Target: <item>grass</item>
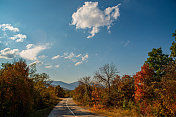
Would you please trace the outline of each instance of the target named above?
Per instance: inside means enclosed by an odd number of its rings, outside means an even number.
[[[48,107],[38,110],[36,110],[32,112],[27,116],[25,117],[48,117],[49,114],[53,109],[56,105],[58,103],[63,99],[59,99],[56,103],[55,105],[52,105]]]
[[[85,109],[89,110],[93,113],[101,115],[108,117],[144,117],[144,116],[138,113],[137,113],[135,109],[129,110],[125,110],[121,108],[111,108],[101,109],[97,109],[93,107],[87,106],[85,106],[78,102],[74,100],[75,103]]]
[[[88,109],[92,111],[91,112],[102,115],[109,117],[143,117],[143,116],[139,114],[134,110],[124,110],[120,108],[115,108],[101,109],[97,109],[92,108]]]
[[[40,110],[34,111],[26,117],[48,117],[49,114],[55,105],[53,105],[53,106],[45,108]]]

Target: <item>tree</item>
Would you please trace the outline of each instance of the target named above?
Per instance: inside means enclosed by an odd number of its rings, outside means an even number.
[[[54,89],[56,96],[64,98],[63,97],[65,96],[65,92],[63,88],[61,87],[59,86],[61,85],[59,85],[54,88]]]
[[[170,48],[171,52],[171,56],[174,57],[176,57],[176,41],[175,43],[176,39],[176,31],[175,29],[175,34],[174,32],[172,36],[175,37],[175,41],[173,41],[172,46]]]
[[[87,100],[86,103],[89,103],[91,99],[92,85],[91,87],[92,84],[91,77],[87,76],[84,77],[79,80],[79,85],[85,86],[84,87],[84,89],[85,91],[83,95],[84,95],[85,100]]]
[[[120,106],[126,107],[128,103],[133,101],[134,99],[133,100],[134,96],[133,97],[134,93],[134,81],[133,77],[132,77],[128,75],[124,75],[121,77],[117,75],[115,79],[113,80],[112,89],[111,88],[112,92],[112,96],[111,96],[113,100],[112,99],[113,104],[119,107]]]
[[[165,70],[166,72],[165,76],[164,74],[163,76],[160,83],[158,84],[162,87],[160,89],[155,92],[158,94],[158,98],[156,103],[160,105],[158,108],[160,109],[155,109],[160,111],[158,112],[156,112],[162,116],[175,116],[176,114],[176,87],[175,89],[176,85],[176,63],[175,61],[171,63],[172,64],[167,65]]]
[[[153,77],[154,71],[150,68],[148,64],[144,64],[141,68],[141,71],[137,72],[136,75],[132,76],[134,77],[135,91],[135,101],[137,102],[144,98],[145,97],[143,96],[148,97],[144,94],[149,92],[145,92],[145,87],[150,86],[153,81],[154,78]]]
[[[134,91],[135,95],[134,96],[136,104],[139,106],[140,110],[143,114],[148,114],[148,111],[149,113],[151,109],[150,106],[151,102],[155,99],[157,99],[154,97],[156,97],[154,93],[154,89],[155,90],[153,86],[153,81],[155,84],[154,80],[155,80],[153,76],[154,76],[154,72],[149,66],[146,62],[141,68],[141,71],[137,72],[136,75],[132,76],[134,77],[135,93]]]
[[[172,60],[173,59],[168,57],[170,56],[162,53],[162,49],[160,48],[157,49],[153,48],[151,52],[148,53],[149,58],[146,59],[148,60],[144,62],[147,63],[148,63],[149,67],[154,70],[156,79],[154,80],[159,81],[161,80],[161,77],[164,73],[164,66],[169,64]]]
[[[8,63],[6,64],[2,64],[2,67],[0,77],[0,116],[3,117],[9,116],[14,117],[19,116],[19,117],[23,116],[32,109],[33,103],[32,86],[32,80],[28,78],[29,69],[26,64],[24,60],[19,60],[19,61],[12,64]]]
[[[111,88],[112,82],[116,76],[118,72],[115,65],[113,64],[106,64],[102,67],[100,67],[98,71],[97,70],[94,77],[98,82],[103,83],[103,86],[104,84],[107,89],[108,91],[108,103],[110,103],[111,92]]]

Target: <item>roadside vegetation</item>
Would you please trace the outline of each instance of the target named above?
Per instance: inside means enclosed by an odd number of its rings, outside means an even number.
[[[63,97],[65,93],[63,89],[59,86],[54,87],[50,85],[51,82],[48,75],[45,73],[36,73],[36,65],[34,64],[30,66],[27,66],[26,62],[22,59],[18,61],[13,63],[2,63],[0,71],[0,117],[47,117],[49,113],[56,104],[60,101],[59,97]]]
[[[113,64],[106,64],[98,69],[95,73],[93,78],[86,76],[80,79],[78,87],[74,91],[73,99],[79,104],[86,107],[89,107],[92,111],[110,116],[163,116],[176,116],[176,58],[176,30],[174,34],[173,32],[173,36],[175,39],[170,47],[171,53],[170,55],[163,54],[162,48],[157,48],[152,49],[152,51],[148,53],[148,57],[141,68],[141,71],[138,71],[135,75],[131,76],[132,75],[127,75],[119,76],[116,66]]]

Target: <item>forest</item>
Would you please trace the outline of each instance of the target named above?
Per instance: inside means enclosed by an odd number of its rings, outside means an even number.
[[[51,86],[51,81],[49,77],[50,76],[45,73],[36,73],[36,64],[32,64],[31,66],[27,66],[26,61],[21,59],[16,62],[10,63],[2,63],[2,65],[0,71],[0,117],[34,117],[34,115],[30,115],[30,113],[34,113],[39,110],[44,109],[51,108],[48,110],[52,110],[53,106],[54,106],[60,101],[59,97],[64,97],[65,93],[64,91],[59,85],[55,87]]]
[[[80,84],[74,91],[73,99],[77,102],[84,106],[88,106],[93,107],[94,111],[101,110],[107,110],[110,108],[120,108],[121,110],[125,110],[134,111],[138,113],[143,116],[176,116],[176,58],[175,60],[176,54],[176,32],[172,34],[175,39],[170,48],[171,53],[168,55],[163,53],[161,48],[153,48],[151,52],[148,53],[148,57],[139,71],[134,75],[126,75],[120,76],[115,65],[113,64],[106,64],[99,68],[94,74],[93,79],[89,76],[84,77],[79,80]]]

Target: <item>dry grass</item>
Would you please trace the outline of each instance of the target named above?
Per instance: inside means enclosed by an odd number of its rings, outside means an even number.
[[[91,112],[98,114],[107,116],[108,117],[144,117],[140,114],[139,114],[134,110],[125,110],[118,108],[120,109],[115,108],[101,109],[97,109],[92,108],[88,109],[92,111]]]
[[[94,107],[87,106],[83,106],[81,103],[77,102],[74,100],[75,103],[83,108],[90,110],[92,113],[97,113],[95,114],[103,115],[107,117],[144,117],[144,116],[138,113],[137,113],[135,109],[130,110],[126,110],[119,108],[113,108],[101,109],[97,109]]]

